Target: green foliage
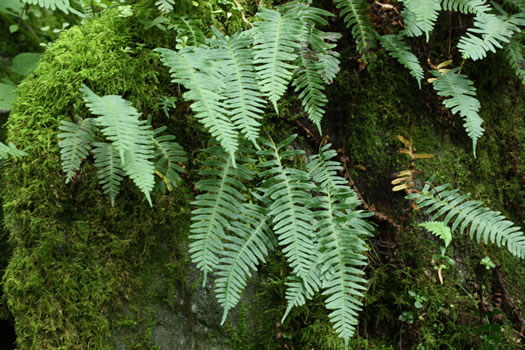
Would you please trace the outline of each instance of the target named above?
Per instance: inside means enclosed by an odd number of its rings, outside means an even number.
[[[392,57],[397,58],[399,62],[409,70],[411,75],[416,79],[420,88],[421,88],[421,81],[424,77],[424,73],[422,68],[417,58],[414,54],[410,52],[409,47],[403,42],[401,38],[395,35],[391,34],[392,35],[386,35],[381,37],[381,41],[382,45],[389,53]]]
[[[472,14],[479,15],[490,12],[491,8],[486,2],[486,0],[443,0],[441,5],[444,10],[451,11],[455,11],[467,14]]]
[[[425,35],[428,43],[429,38],[429,34],[433,29],[438,16],[438,14],[441,9],[441,2],[432,0],[402,0],[403,3],[410,12],[414,14],[417,25],[420,29]],[[413,30],[412,33],[416,33]]]
[[[458,190],[447,190],[451,185],[444,185],[434,188],[427,184],[420,193],[411,194],[406,197],[408,199],[415,199],[415,203],[421,208],[425,208],[426,213],[433,214],[432,220],[435,220],[444,215],[446,215],[443,221],[444,224],[452,223],[451,230],[453,231],[459,227],[462,234],[469,228],[470,238],[473,239],[475,234],[478,244],[482,240],[487,243],[496,243],[498,247],[505,245],[512,254],[520,258],[525,258],[525,236],[519,227],[514,225],[511,221],[507,220],[500,212],[494,211],[484,207],[482,202],[473,200],[467,200],[471,194],[460,195]]]
[[[15,93],[16,87],[13,83],[9,81],[4,81],[6,82],[0,82],[0,109],[5,110],[10,110],[15,99]]]
[[[71,8],[69,0],[22,0],[23,3],[30,4],[38,5],[40,6],[54,11],[54,10],[58,9],[62,11],[67,14],[71,11]]]
[[[95,137],[94,133],[96,129],[94,125],[94,120],[90,118],[86,118],[78,123],[74,123],[67,121],[62,121],[59,129],[64,132],[58,135],[58,139],[62,139],[59,143],[63,169],[67,176],[66,183],[69,183],[72,177],[76,174],[80,167],[82,160],[88,157],[90,151]]]
[[[511,66],[515,72],[516,76],[521,80],[524,85],[525,83],[525,67],[523,67],[524,57],[522,53],[523,48],[520,42],[514,38],[510,40],[509,44],[505,46],[505,54]]]
[[[337,8],[341,10],[340,16],[342,17],[349,28],[352,28],[352,33],[357,45],[357,50],[362,56],[365,63],[371,62],[370,51],[376,46],[375,41],[376,34],[374,29],[372,27],[370,21],[366,15],[366,8],[367,4],[365,0],[333,0],[337,4]]]
[[[449,247],[448,246],[452,240],[452,234],[450,228],[444,223],[440,221],[428,221],[430,222],[425,222],[418,225],[418,226],[423,227],[436,236],[440,238],[444,241],[445,245],[445,247]]]
[[[95,142],[93,152],[95,160],[95,165],[98,169],[97,174],[99,182],[103,189],[104,194],[109,195],[112,206],[114,206],[116,197],[120,191],[120,185],[126,174],[122,168],[121,161],[118,150],[110,143]]]
[[[174,8],[175,0],[157,0],[155,3],[155,4],[160,12],[166,15],[173,11]]]
[[[168,28],[173,29],[177,32],[177,36],[181,38],[185,38],[186,45],[191,46],[198,46],[206,42],[206,38],[200,27],[201,22],[197,19],[192,17],[186,16],[178,16]]]
[[[524,21],[523,13],[510,16],[487,14],[482,14],[475,17],[473,28],[469,28],[467,34],[462,37],[458,44],[458,48],[465,58],[470,58],[475,61],[484,58],[488,51],[496,52],[496,48],[502,48],[502,43],[508,43],[510,38],[517,32],[520,32],[519,25],[523,25]],[[481,37],[476,35],[475,34],[481,35]]]
[[[155,162],[155,173],[159,175],[165,182],[168,189],[169,190],[178,186],[182,181],[180,175],[186,171],[178,164],[187,163],[187,157],[182,147],[175,140],[175,136],[171,135],[159,135],[167,129],[166,125],[154,130],[152,136],[152,140],[155,147],[154,157],[153,161]]]
[[[465,119],[464,127],[467,133],[472,140],[474,157],[476,154],[476,149],[477,141],[482,135],[484,130],[480,125],[484,122],[479,115],[480,104],[476,96],[476,90],[473,85],[472,81],[468,79],[466,75],[459,73],[459,67],[442,74],[436,70],[431,73],[438,79],[433,82],[433,86],[439,95],[449,97],[443,101],[443,104],[455,114],[457,113]]]
[[[0,142],[0,159],[8,159],[10,156],[15,157],[22,157],[27,155],[27,153],[23,151],[17,149],[15,145],[11,142],[9,142],[8,145],[4,145],[6,144]]]

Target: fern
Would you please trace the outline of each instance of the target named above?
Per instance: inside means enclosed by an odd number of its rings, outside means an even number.
[[[454,231],[459,227],[462,234],[469,228],[471,240],[475,234],[478,244],[482,240],[486,243],[496,243],[498,246],[505,245],[512,254],[520,258],[525,258],[525,236],[519,227],[515,226],[512,222],[506,219],[500,212],[494,211],[484,207],[482,202],[473,200],[467,200],[471,194],[460,195],[458,190],[446,190],[451,186],[448,184],[431,189],[428,183],[423,189],[421,193],[416,193],[406,196],[407,199],[414,199],[419,208],[425,208],[426,213],[433,215],[431,220],[435,220],[445,215],[443,222],[447,225],[452,222],[451,230]]]
[[[0,159],[3,160],[7,159],[11,156],[16,157],[22,157],[27,155],[27,153],[21,150],[18,150],[14,144],[10,142],[6,146],[4,143],[0,142]]]
[[[516,75],[522,82],[525,86],[525,68],[523,68],[525,61],[522,52],[523,47],[519,41],[515,39],[511,39],[505,47],[505,52],[507,59],[514,70]]]
[[[298,41],[300,40],[303,29],[303,25],[298,17],[297,11],[287,11],[283,16],[278,11],[260,8],[256,15],[263,20],[254,23],[254,60],[262,91],[269,99],[278,114],[277,102],[283,95],[292,76],[293,71],[295,67],[293,63],[297,57],[296,51],[300,48]]]
[[[177,52],[167,49],[156,49],[161,55],[162,62],[169,68],[174,82],[184,85],[189,90],[183,94],[184,99],[188,101],[196,101],[191,104],[191,109],[195,112],[195,116],[211,133],[220,143],[223,148],[228,152],[235,166],[235,153],[238,147],[238,133],[235,126],[227,115],[229,114],[224,105],[224,96],[219,93],[225,88],[217,71],[216,67],[212,66],[208,58],[211,50],[202,48],[198,49],[187,48]]]
[[[232,155],[227,153],[220,147],[210,147],[204,151],[212,158],[203,162],[204,168],[198,173],[206,178],[197,182],[197,188],[205,193],[198,195],[192,204],[197,208],[192,211],[192,221],[190,238],[193,242],[189,246],[192,260],[204,274],[204,284],[208,274],[219,264],[219,254],[223,248],[222,240],[226,237],[225,231],[230,228],[230,221],[236,220],[244,199],[243,193],[246,189],[242,182],[251,180],[253,173],[241,164],[234,168]]]
[[[268,215],[272,217],[272,227],[279,240],[279,245],[284,246],[283,252],[295,274],[301,278],[306,275],[313,259],[311,249],[314,237],[312,230],[315,224],[312,211],[307,206],[312,200],[310,192],[314,187],[309,179],[309,175],[305,172],[300,170],[286,167],[284,163],[285,159],[303,154],[303,151],[290,150],[286,149],[297,135],[292,135],[277,145],[272,141],[261,139],[261,143],[267,148],[257,152],[259,156],[264,156],[267,160],[257,166],[265,170],[258,175],[266,178],[262,185],[265,192],[265,197],[272,200]]]
[[[24,3],[32,5],[38,5],[41,7],[49,9],[53,11],[57,9],[58,9],[67,14],[70,12],[71,8],[69,0],[20,0]]]
[[[59,144],[63,170],[66,172],[66,183],[69,183],[72,178],[80,168],[81,163],[83,159],[87,158],[92,147],[92,143],[94,140],[94,133],[96,129],[94,125],[94,120],[90,118],[82,119],[79,124],[62,120],[60,123],[59,129],[64,132],[57,135],[60,140]]]
[[[441,9],[441,1],[431,0],[403,0],[402,2],[410,12],[414,13],[417,25],[426,36],[427,43],[429,39],[429,34],[433,29],[439,13]]]
[[[440,238],[444,241],[446,248],[449,245],[452,239],[452,234],[450,228],[444,223],[440,221],[431,221],[429,222],[425,222],[418,225],[418,226],[423,227],[436,236]]]
[[[508,43],[513,34],[520,31],[518,26],[522,20],[519,15],[507,16],[498,16],[490,14],[484,14],[475,17],[474,23],[474,27],[468,29],[468,33],[461,38],[458,44],[458,48],[465,58],[470,58],[475,61],[484,58],[488,51],[496,52],[496,48],[502,48],[502,43]],[[473,33],[481,35],[481,37],[474,35]]]
[[[376,47],[375,42],[376,32],[372,27],[370,21],[366,15],[367,13],[367,4],[365,0],[334,0],[338,9],[341,9],[341,17],[343,17],[347,27],[352,28],[352,33],[353,37],[356,42],[358,51],[362,56],[364,63],[370,63],[370,51]]]
[[[103,189],[104,194],[109,195],[111,201],[111,205],[114,206],[116,197],[120,191],[120,185],[126,174],[122,168],[118,150],[113,145],[109,143],[95,142],[93,152],[95,160],[95,166],[98,168],[97,175],[99,182]]]
[[[397,36],[392,34],[390,35],[386,35],[381,37],[381,43],[383,47],[387,50],[392,57],[397,58],[400,63],[407,68],[412,76],[417,80],[419,88],[421,88],[421,81],[424,77],[424,73],[422,68],[417,58],[410,50],[408,46]]]
[[[229,111],[230,116],[236,128],[240,131],[245,134],[246,138],[256,145],[256,141],[259,136],[260,121],[266,102],[260,97],[261,93],[253,65],[253,55],[249,47],[252,43],[252,38],[242,36],[240,32],[236,33],[230,38],[224,36],[217,29],[213,28],[215,34],[218,39],[211,41],[215,48],[212,53],[212,58],[220,62],[220,67],[221,79],[225,86],[225,90],[221,93],[226,97],[226,105]]]
[[[175,141],[175,137],[171,135],[166,135],[160,136],[158,135],[166,129],[165,126],[155,129],[152,136],[152,141],[155,147],[154,162],[155,160],[155,172],[161,176],[161,177],[166,183],[168,190],[177,186],[182,180],[179,174],[185,173],[185,170],[178,164],[187,162],[187,157],[182,147]]]
[[[413,37],[417,37],[422,36],[423,32],[419,27],[417,23],[416,14],[407,8],[406,8],[402,11],[401,15],[403,18],[404,25],[404,29],[399,33],[402,36]]]
[[[175,0],[157,0],[155,3],[155,4],[160,12],[166,15],[173,11],[175,2]]]
[[[245,204],[243,207],[238,209],[242,214],[239,219],[231,224],[230,229],[233,234],[228,235],[227,241],[224,245],[218,267],[216,283],[216,292],[218,300],[224,311],[221,324],[225,322],[228,312],[238,303],[241,294],[246,286],[246,282],[252,271],[256,270],[259,262],[264,262],[269,251],[273,250],[276,245],[275,238],[267,223],[266,211],[261,207],[249,204]]]
[[[200,28],[201,22],[197,19],[187,16],[177,16],[173,23],[167,28],[174,29],[177,33],[177,37],[186,38],[186,42],[187,46],[192,46],[196,47],[206,42],[206,38],[204,34]]]
[[[476,146],[478,139],[482,136],[484,129],[480,126],[483,122],[478,113],[480,108],[480,104],[476,97],[476,90],[473,85],[473,82],[464,75],[458,73],[459,68],[454,68],[444,74],[432,70],[432,74],[438,79],[433,82],[434,88],[440,96],[446,96],[450,98],[444,100],[443,104],[455,114],[459,113],[465,120],[464,126],[468,135],[472,139],[473,145],[473,154],[476,155]]]
[[[455,11],[467,14],[472,14],[479,15],[490,12],[491,8],[486,2],[486,0],[443,0],[441,4],[444,10],[451,11]]]
[[[316,214],[319,220],[317,226],[319,241],[324,252],[323,267],[322,272],[324,276],[322,295],[327,295],[326,306],[331,312],[329,316],[337,333],[344,339],[347,349],[349,338],[353,336],[357,322],[357,317],[362,304],[359,298],[363,296],[367,281],[362,277],[364,273],[360,268],[366,264],[367,258],[365,254],[368,248],[360,236],[369,235],[369,231],[356,230],[347,225],[346,212],[355,208],[355,203],[346,200],[356,196],[348,186],[346,180],[336,174],[342,169],[340,163],[331,159],[336,156],[336,152],[329,149],[329,144],[322,147],[318,155],[314,156],[307,167],[313,179],[318,185],[318,189],[321,195],[316,197],[318,210]]]
[[[145,195],[150,205],[151,205],[150,193],[154,185],[154,166],[151,160],[153,157],[152,131],[150,126],[146,125],[146,121],[139,119],[140,115],[132,105],[120,96],[114,95],[99,97],[84,85],[80,90],[84,95],[84,101],[92,113],[98,116],[95,120],[95,124],[99,127],[108,140],[112,141],[112,146],[116,148],[120,157],[123,169]]]

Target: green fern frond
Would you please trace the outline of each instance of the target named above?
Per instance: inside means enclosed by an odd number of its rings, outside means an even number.
[[[172,188],[177,187],[178,183],[183,182],[179,174],[185,173],[185,169],[178,164],[187,162],[187,157],[182,147],[175,141],[175,137],[172,135],[166,135],[158,136],[166,129],[166,125],[162,127],[155,129],[152,136],[152,140],[155,147],[154,159],[155,165],[155,171],[161,174],[163,178],[167,181],[167,185]]]
[[[118,150],[109,143],[95,142],[93,152],[95,160],[95,167],[99,168],[97,175],[99,182],[103,189],[104,194],[109,195],[111,201],[111,205],[114,206],[116,197],[120,191],[120,185],[126,174],[122,168]]]
[[[157,0],[155,3],[155,4],[160,12],[166,15],[173,11],[175,2],[175,0]]]
[[[522,67],[525,63],[525,59],[522,53],[523,47],[521,43],[516,39],[511,39],[505,47],[505,54],[508,60],[516,75],[522,82],[525,86],[525,68]]]
[[[247,190],[242,181],[250,181],[254,173],[240,163],[234,168],[232,156],[224,151],[221,147],[209,147],[205,151],[211,158],[203,162],[204,168],[198,173],[202,176],[207,177],[197,182],[197,188],[204,193],[197,196],[192,204],[197,208],[192,211],[192,224],[190,228],[191,234],[189,239],[193,241],[189,246],[189,250],[192,260],[204,274],[204,284],[208,273],[214,270],[219,262],[219,255],[223,248],[222,240],[226,237],[225,231],[231,228],[230,222],[236,220],[244,199],[243,193]]]
[[[182,95],[186,101],[195,101],[190,106],[195,113],[195,117],[201,122],[220,143],[220,144],[230,155],[235,166],[235,153],[238,148],[238,133],[235,126],[228,116],[229,113],[224,104],[224,96],[220,93],[224,90],[224,85],[220,79],[216,67],[212,66],[212,62],[208,59],[211,53],[210,49],[199,48],[194,50],[186,49],[177,52],[167,49],[158,49],[154,50],[161,53],[161,60],[169,69],[174,82],[184,85],[189,90]]]
[[[212,41],[214,48],[212,52],[212,58],[218,61],[221,67],[220,69],[221,79],[225,86],[225,90],[221,93],[226,97],[226,107],[228,108],[230,116],[236,128],[244,134],[248,140],[257,145],[256,141],[259,136],[260,120],[262,117],[266,103],[261,97],[260,87],[259,87],[256,74],[253,67],[253,54],[250,48],[252,44],[252,38],[243,36],[241,32],[236,33],[230,38],[223,35],[216,29],[212,27],[217,39]]]
[[[231,234],[227,236],[227,241],[224,245],[217,269],[216,288],[216,292],[218,300],[224,311],[221,324],[225,321],[228,313],[238,302],[242,293],[246,286],[247,280],[251,273],[256,270],[259,262],[265,262],[265,257],[275,248],[276,244],[275,237],[268,226],[268,220],[266,210],[259,206],[249,204],[245,204],[242,208],[237,209],[242,213],[238,220],[233,222],[230,227]]]
[[[444,241],[446,248],[449,245],[452,239],[452,233],[450,229],[444,222],[438,221],[432,221],[428,222],[425,222],[418,225],[418,226],[423,227],[430,232],[439,238],[440,238]]]
[[[356,197],[346,180],[337,174],[343,168],[339,162],[332,160],[336,155],[335,151],[330,149],[329,144],[322,147],[318,155],[312,157],[311,161],[307,166],[314,182],[318,184],[320,195],[316,197],[318,211],[315,212],[318,217],[317,229],[320,244],[324,251],[323,272],[324,277],[322,294],[327,296],[326,307],[330,312],[329,317],[336,331],[345,341],[345,348],[347,348],[349,339],[353,336],[357,322],[357,318],[362,304],[360,300],[366,287],[367,282],[363,277],[362,266],[366,265],[367,258],[365,253],[368,249],[361,236],[370,234],[346,226],[347,219],[346,212],[355,208],[355,201],[348,202],[347,199]]]
[[[295,73],[296,76],[292,83],[295,87],[295,91],[300,99],[304,110],[307,114],[309,119],[321,130],[320,123],[325,112],[324,107],[328,101],[324,93],[324,80],[322,76],[323,67],[319,61],[316,53],[307,47],[303,47],[299,53],[298,64],[298,68]]]
[[[464,126],[468,135],[472,139],[473,145],[473,154],[476,155],[476,145],[478,140],[482,135],[484,130],[480,125],[484,122],[479,115],[480,104],[476,96],[476,91],[472,81],[468,79],[466,75],[458,73],[459,67],[442,74],[436,71],[430,72],[438,79],[433,82],[434,88],[440,96],[451,97],[444,100],[443,104],[455,114],[458,113],[465,121]]]
[[[520,12],[525,12],[525,0],[504,0],[504,3],[510,6],[514,9],[519,11]]]
[[[446,190],[451,186],[448,184],[432,189],[428,183],[423,189],[421,193],[415,193],[404,197],[407,199],[414,199],[417,206],[421,208],[425,208],[426,213],[433,215],[431,220],[435,220],[445,215],[443,222],[447,225],[452,222],[451,230],[454,231],[459,227],[462,234],[469,228],[471,240],[475,234],[478,244],[482,240],[486,243],[496,243],[498,247],[506,245],[508,250],[514,255],[520,258],[525,258],[525,236],[519,227],[514,225],[511,221],[507,220],[500,212],[490,210],[489,208],[483,207],[483,202],[472,200],[467,200],[471,194],[461,195],[458,190]]]
[[[71,11],[70,1],[68,0],[20,0],[24,3],[32,5],[37,5],[41,7],[49,9],[53,11],[57,10],[58,9],[67,14]]]
[[[278,114],[277,102],[283,95],[292,76],[293,71],[295,67],[293,63],[297,57],[296,51],[300,48],[299,41],[303,31],[303,24],[299,19],[296,11],[288,11],[282,16],[278,11],[260,8],[256,15],[263,20],[254,23],[254,61],[262,92],[267,96],[272,103]]]
[[[502,48],[502,43],[508,43],[514,33],[520,32],[519,26],[515,25],[520,23],[521,17],[517,15],[509,16],[498,16],[491,14],[483,14],[475,17],[473,28],[469,28],[467,34],[461,37],[457,47],[465,58],[470,58],[475,61],[484,58],[488,51],[496,52],[496,48]],[[474,35],[475,34],[481,35],[481,37]]]
[[[152,205],[150,195],[154,185],[154,166],[151,160],[153,157],[152,131],[150,125],[145,125],[146,121],[139,119],[140,113],[127,101],[120,96],[115,95],[111,95],[100,97],[91,91],[87,86],[82,86],[81,91],[84,95],[84,100],[91,113],[98,116],[95,120],[95,124],[100,127],[102,132],[117,150],[121,159],[122,167],[125,171],[144,194],[150,205]]]
[[[472,14],[479,15],[490,12],[492,8],[486,2],[486,0],[442,0],[442,5],[441,3],[443,9],[449,11],[455,11],[460,12],[466,14]]]
[[[78,123],[73,123],[65,120],[61,120],[59,129],[64,132],[57,135],[60,140],[59,144],[63,170],[66,174],[66,182],[67,184],[80,168],[82,160],[87,158],[92,147],[92,143],[94,139],[96,128],[94,124],[94,120],[90,118],[86,118]]]
[[[440,10],[441,10],[441,1],[431,0],[402,0],[403,3],[408,10],[415,14],[416,23],[423,33],[424,31],[426,38],[427,43],[429,39],[429,33],[432,32]]]
[[[183,37],[187,38],[186,43],[187,46],[192,46],[196,47],[206,42],[206,37],[203,32],[200,28],[201,24],[201,20],[187,16],[177,16],[171,25],[168,26],[169,29],[174,29],[177,33],[177,37],[183,38]]]
[[[351,29],[353,37],[357,45],[357,50],[362,56],[363,60],[367,63],[371,60],[369,55],[371,50],[376,47],[375,41],[376,33],[372,27],[370,21],[367,16],[367,4],[365,0],[334,0],[338,9],[342,9],[340,16],[343,17],[347,27]]]
[[[404,28],[399,34],[402,36],[413,37],[417,37],[422,36],[423,32],[419,27],[417,24],[416,14],[407,8],[404,8],[401,14],[402,18],[403,18]]]
[[[3,160],[7,159],[11,156],[16,157],[22,157],[27,155],[27,153],[21,150],[18,150],[15,145],[11,142],[9,142],[8,145],[3,144],[5,143],[0,142],[0,159]]]
[[[402,41],[402,39],[395,35],[391,34],[392,35],[385,35],[380,38],[382,46],[387,50],[392,57],[397,58],[400,63],[407,68],[412,76],[417,80],[419,88],[421,88],[421,81],[424,77],[423,69],[420,64],[417,58],[410,50],[407,44]]]
[[[261,139],[261,143],[267,148],[257,152],[259,156],[265,157],[265,161],[259,164],[259,168],[266,169],[258,175],[266,178],[262,186],[265,192],[265,197],[272,200],[268,215],[272,217],[272,227],[279,240],[279,245],[283,246],[283,252],[295,274],[301,278],[306,275],[314,257],[311,250],[313,245],[314,234],[312,229],[315,225],[313,214],[308,205],[312,200],[310,192],[314,187],[307,173],[297,169],[286,167],[284,163],[287,158],[303,155],[303,151],[286,149],[297,135],[292,135],[277,145],[271,140]]]

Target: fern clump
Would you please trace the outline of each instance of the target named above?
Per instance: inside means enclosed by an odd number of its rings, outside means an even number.
[[[520,228],[507,219],[499,212],[484,207],[482,202],[474,200],[468,200],[470,194],[461,195],[458,190],[449,190],[449,183],[435,188],[427,184],[420,193],[416,193],[406,196],[407,199],[415,200],[415,204],[419,207],[425,209],[427,214],[433,214],[431,221],[444,216],[443,223],[446,225],[451,224],[451,230],[454,231],[459,227],[462,234],[468,229],[471,240],[475,237],[479,244],[482,240],[486,243],[496,243],[498,247],[506,245],[508,250],[514,255],[520,258],[525,258],[525,236]]]

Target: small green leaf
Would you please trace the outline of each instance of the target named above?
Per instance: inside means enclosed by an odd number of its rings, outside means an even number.
[[[19,26],[15,24],[9,26],[9,31],[11,34],[17,32],[19,30]]]
[[[10,110],[14,101],[15,97],[15,94],[16,86],[9,81],[5,82],[0,83],[0,110]]]
[[[452,239],[452,234],[450,228],[442,222],[438,221],[433,221],[429,222],[425,222],[418,225],[418,226],[423,227],[433,234],[437,236],[442,239],[445,243],[445,244],[447,248]]]
[[[21,53],[14,57],[12,65],[12,71],[22,76],[26,76],[29,72],[36,68],[41,55],[38,53],[25,52],[27,53]]]

